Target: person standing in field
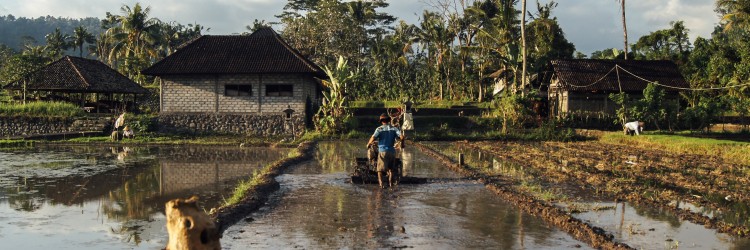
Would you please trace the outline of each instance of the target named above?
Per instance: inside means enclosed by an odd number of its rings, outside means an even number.
[[[634,121],[632,122],[626,123],[625,126],[624,131],[626,135],[640,135],[640,131],[641,133],[645,124],[646,123],[639,121]]]
[[[383,172],[387,172],[389,187],[393,185],[393,174],[396,163],[395,152],[395,144],[397,139],[401,141],[404,140],[404,136],[398,128],[391,125],[391,118],[385,114],[381,114],[379,118],[380,125],[375,131],[368,142],[367,146],[374,143],[377,138],[378,145],[378,159],[377,168],[378,180],[380,188],[384,188],[382,177]]]

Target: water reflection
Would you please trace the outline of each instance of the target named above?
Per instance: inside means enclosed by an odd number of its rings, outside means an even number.
[[[609,202],[602,197],[598,197],[589,190],[578,187],[573,187],[566,183],[555,183],[551,188],[564,187],[559,189],[563,194],[575,202],[562,202],[555,204],[571,211],[583,211],[579,213],[572,213],[574,217],[581,219],[595,226],[600,227],[613,234],[616,240],[627,244],[632,247],[646,249],[673,248],[708,249],[726,249],[730,248],[745,249],[750,249],[750,240],[731,237],[688,221],[684,221],[668,211],[641,206],[633,206],[629,204]],[[483,156],[479,150],[448,143],[433,143],[429,145],[448,155],[456,155],[463,152],[468,166],[490,174],[499,174],[519,180],[532,181],[542,174],[536,169],[507,162],[493,157]],[[742,217],[747,209],[741,207],[742,203],[735,203],[738,212],[733,215],[723,215],[725,220],[731,221]]]
[[[346,183],[350,163],[345,160],[365,153],[364,149],[357,148],[358,143],[320,143],[317,160],[294,169],[291,173],[277,177],[283,187],[271,199],[270,205],[253,215],[253,222],[243,222],[229,228],[225,237],[233,240],[223,243],[224,247],[231,249],[260,248],[305,248],[320,249],[343,248],[400,248],[417,246],[421,248],[495,248],[500,249],[572,247],[580,243],[566,234],[548,226],[538,219],[523,214],[488,191],[480,184],[459,180],[421,185],[402,185],[393,190],[379,190],[376,185],[359,185]],[[439,162],[417,151],[410,151],[414,163],[410,170],[428,178],[442,178],[453,175],[447,173]],[[338,148],[331,145],[342,145],[337,155],[329,152]]]
[[[236,182],[249,176],[261,167],[286,155],[289,149],[218,147],[115,147],[109,148],[77,146],[43,146],[27,150],[0,151],[0,238],[12,248],[57,248],[63,241],[68,248],[83,249],[127,249],[138,248],[151,249],[163,246],[166,242],[166,231],[164,227],[163,203],[170,199],[197,194],[201,196],[203,205],[208,208],[216,206],[229,196]]]

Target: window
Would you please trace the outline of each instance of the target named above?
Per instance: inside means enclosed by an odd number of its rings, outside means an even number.
[[[252,94],[252,85],[231,85],[227,84],[229,85],[225,85],[225,96],[236,96],[240,97],[245,96],[251,96]]]
[[[275,97],[292,97],[293,95],[293,85],[266,85],[266,96]]]

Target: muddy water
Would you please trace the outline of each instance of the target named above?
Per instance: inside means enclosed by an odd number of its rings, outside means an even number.
[[[587,190],[568,183],[554,184],[531,180],[543,174],[532,168],[522,166],[493,157],[480,151],[471,149],[450,143],[433,143],[428,145],[450,156],[457,157],[459,153],[463,153],[467,165],[489,174],[495,174],[508,176],[526,183],[536,182],[546,191],[553,190],[554,197],[562,199],[556,205],[575,212],[573,216],[595,226],[600,227],[613,235],[616,241],[625,243],[632,247],[643,249],[750,249],[750,240],[733,237],[688,221],[681,220],[672,214],[661,210],[621,202],[615,204],[611,198],[594,194],[591,190]]]
[[[461,178],[442,167],[440,163],[411,148],[406,150],[405,171],[408,175],[433,179],[430,183],[418,185],[402,185],[392,189],[382,190],[375,185],[357,185],[348,183],[348,174],[351,170],[353,157],[366,155],[361,142],[329,142],[320,144],[316,159],[293,169],[288,173],[276,178],[281,184],[281,190],[275,193],[267,205],[242,222],[229,228],[223,237],[222,244],[227,249],[263,248],[268,249],[306,248],[311,249],[352,248],[390,248],[453,249],[480,248],[505,249],[573,248],[577,247],[588,248],[585,244],[572,239],[569,235],[547,225],[540,220],[523,214],[488,191],[481,185]]]
[[[215,207],[230,195],[236,181],[245,178],[257,169],[286,155],[289,149],[197,147],[148,147],[114,148],[79,146],[42,146],[26,150],[0,151],[0,243],[3,249],[162,249],[166,244],[167,237],[164,214],[164,203],[169,199],[197,194],[201,196],[204,207]]]

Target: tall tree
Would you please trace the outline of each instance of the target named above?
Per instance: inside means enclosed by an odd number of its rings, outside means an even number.
[[[246,25],[246,30],[247,28],[248,32],[242,34],[244,35],[248,35],[260,29],[265,28],[271,28],[271,25],[275,23],[268,23],[264,20],[262,20],[254,19],[253,24],[251,25]]]
[[[691,47],[688,37],[689,30],[685,27],[682,21],[678,21],[676,22],[671,22],[672,28],[655,31],[638,39],[638,40],[633,46],[633,53],[637,59],[658,60],[674,60],[679,66],[687,60]]]
[[[74,51],[77,47],[78,48],[80,57],[83,57],[83,47],[85,43],[92,44],[96,42],[96,40],[93,34],[89,33],[87,29],[83,26],[79,26],[74,29],[74,32],[71,38],[72,38],[72,43]]]
[[[422,16],[418,35],[419,39],[419,42],[426,46],[429,53],[428,60],[428,64],[434,65],[434,70],[432,71],[433,81],[438,84],[438,99],[442,100],[444,97],[444,86],[443,82],[449,79],[443,77],[444,63],[450,52],[450,45],[454,36],[453,34],[454,30],[447,24],[445,19],[439,14],[435,12],[425,11]]]
[[[106,31],[108,38],[112,40],[112,48],[108,57],[109,61],[123,61],[121,71],[132,78],[140,75],[140,70],[150,64],[154,59],[158,57],[158,47],[156,46],[160,40],[161,31],[160,26],[160,22],[158,19],[149,17],[151,7],[142,8],[139,2],[132,7],[125,5],[120,8],[122,15],[112,15],[107,12],[107,21],[114,25]],[[136,81],[141,82],[141,79],[135,79]]]
[[[69,36],[62,33],[58,27],[53,33],[48,34],[45,36],[47,45],[47,47],[54,56],[54,57],[58,57],[62,56],[62,52],[70,47]]]
[[[527,83],[527,58],[526,35],[526,0],[522,0],[522,10],[521,33],[522,55],[522,65],[521,88],[525,90]]]
[[[539,72],[551,59],[572,59],[575,51],[575,46],[565,38],[564,32],[558,23],[556,17],[552,17],[552,11],[558,4],[551,0],[548,4],[541,4],[537,1],[537,15],[531,15],[532,20],[527,27],[527,33],[530,37],[528,41],[529,45],[529,68],[531,72]]]
[[[624,59],[627,60],[628,54],[628,36],[626,23],[625,4],[625,0],[616,0],[620,2],[621,6],[620,5],[621,11],[621,17],[623,29],[624,39]]]
[[[121,8],[122,15],[112,15],[108,14],[108,19],[113,21],[115,25],[107,30],[106,32],[115,43],[115,49],[113,52],[119,53],[120,56],[128,57],[136,55],[139,56],[156,56],[156,50],[154,45],[158,42],[160,33],[160,21],[155,18],[149,18],[151,7],[142,8],[141,3],[136,3],[132,8],[124,4]]]
[[[725,24],[725,29],[728,30],[735,29],[739,29],[747,31],[750,29],[750,0],[717,0],[716,3],[717,11],[722,17],[721,21]]]

